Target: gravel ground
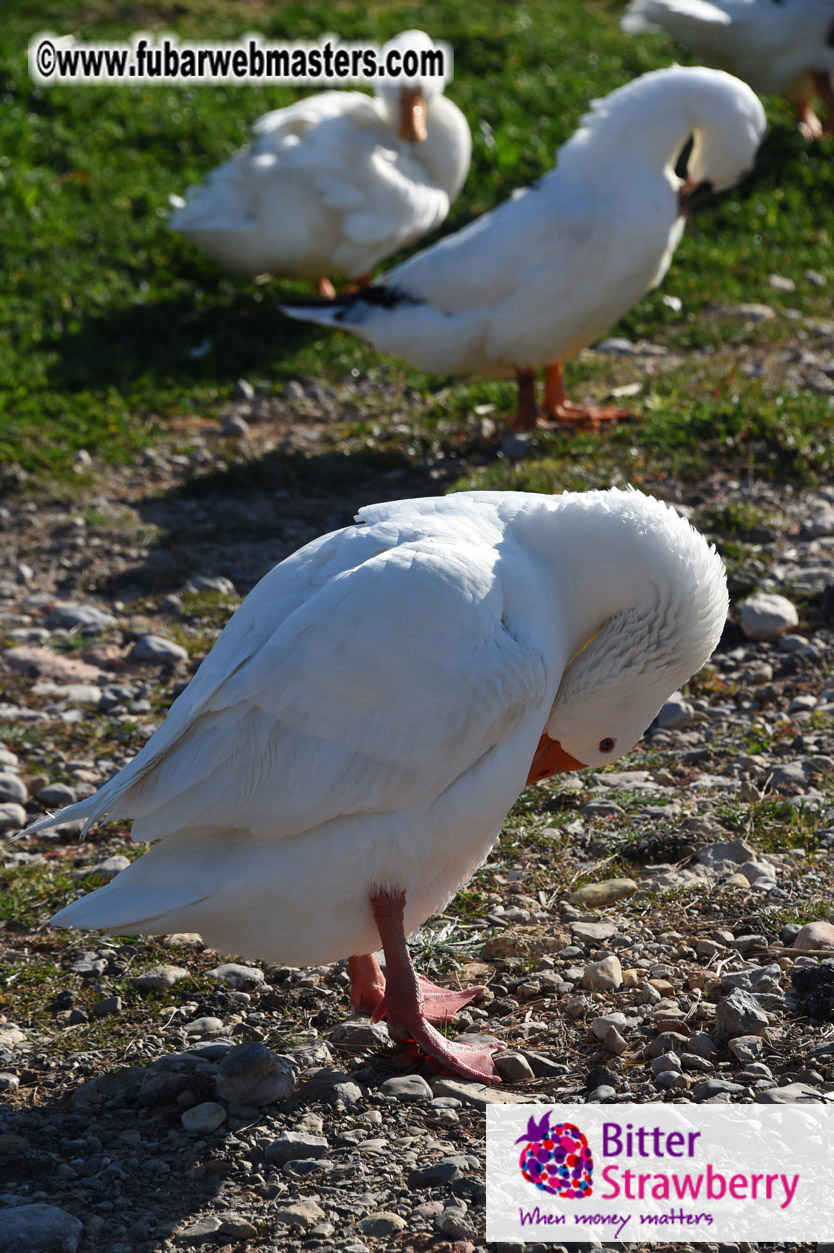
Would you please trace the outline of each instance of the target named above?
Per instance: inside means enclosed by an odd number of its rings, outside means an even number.
[[[441,457],[426,471],[395,470],[383,485],[257,487],[230,497],[181,490],[192,470],[227,469],[239,440],[264,453],[270,405],[244,386],[221,441],[197,419],[136,467],[106,472],[68,504],[9,496],[0,511],[0,820],[6,865],[0,950],[0,1250],[143,1253],[201,1247],[232,1253],[259,1250],[405,1250],[465,1253],[485,1249],[483,1107],[490,1101],[826,1102],[834,1091],[834,873],[834,677],[834,489],[813,492],[715,477],[692,488],[665,481],[655,487],[719,540],[730,567],[733,614],[713,664],[667,705],[637,750],[608,770],[567,777],[524,793],[489,861],[443,917],[428,924],[414,942],[420,968],[451,982],[485,982],[487,994],[456,1019],[459,1032],[492,1034],[511,1046],[499,1059],[505,1082],[493,1089],[443,1076],[392,1046],[384,1027],[349,1015],[345,964],[307,969],[236,963],[189,936],[131,940],[52,931],[45,920],[60,902],[118,872],[130,850],[123,824],[85,835],[68,826],[44,838],[13,839],[26,821],[94,790],[143,742],[206,651],[231,610],[269,565],[374,497],[441,490],[449,472]],[[305,457],[333,399],[300,382],[285,400],[284,452]]]

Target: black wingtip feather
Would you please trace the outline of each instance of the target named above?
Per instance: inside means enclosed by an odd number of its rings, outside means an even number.
[[[355,292],[338,295],[334,299],[320,298],[299,298],[283,300],[282,304],[289,308],[325,308],[338,309],[343,312],[364,306],[372,307],[395,308],[401,305],[418,305],[424,302],[397,288],[379,284],[365,287]],[[337,320],[341,320],[340,314],[336,314]]]

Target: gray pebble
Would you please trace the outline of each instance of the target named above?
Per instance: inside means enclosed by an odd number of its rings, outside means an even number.
[[[37,792],[37,799],[46,809],[56,810],[75,802],[77,798],[77,794],[74,788],[64,783],[52,783]]]
[[[209,977],[222,982],[228,987],[238,990],[251,991],[264,983],[264,973],[258,968],[235,963],[225,963],[207,972]]]
[[[129,659],[136,662],[147,662],[157,664],[169,664],[188,660],[188,653],[183,647],[170,640],[151,634],[145,634],[138,639],[130,653]]]
[[[265,1159],[272,1164],[279,1165],[298,1159],[316,1159],[323,1158],[329,1148],[327,1139],[321,1136],[304,1132],[288,1132],[284,1131],[265,1148]]]
[[[18,775],[9,771],[0,771],[0,802],[11,802],[25,804],[29,797],[28,789]]]
[[[773,640],[790,630],[798,624],[798,616],[795,606],[786,598],[777,594],[757,591],[740,605],[740,621],[741,629],[748,639],[760,641]]]
[[[395,1213],[387,1211],[376,1211],[369,1214],[358,1223],[358,1229],[365,1235],[379,1238],[393,1235],[404,1229],[407,1225],[406,1220]]]
[[[192,1135],[209,1135],[220,1127],[226,1119],[226,1111],[221,1104],[213,1102],[204,1102],[186,1110],[182,1115],[181,1120],[183,1128]]]
[[[726,1040],[745,1035],[761,1035],[769,1026],[769,1018],[751,994],[741,989],[735,989],[731,994],[721,1000],[717,1005],[715,1023],[718,1036]]]
[[[259,1107],[289,1099],[295,1090],[295,1074],[289,1059],[279,1056],[259,1042],[248,1042],[231,1049],[219,1064],[217,1075],[217,1090],[222,1099]]]
[[[6,802],[0,804],[0,832],[18,831],[26,825],[27,817],[26,811],[21,804]]]
[[[403,1102],[416,1102],[431,1101],[433,1096],[432,1090],[426,1080],[417,1074],[393,1076],[383,1081],[379,1087],[379,1092]]]
[[[67,602],[59,602],[53,605],[47,619],[47,627],[74,628],[87,633],[97,633],[116,625],[116,619],[111,613],[92,605]]]
[[[56,1206],[38,1203],[22,1205],[12,1209],[4,1209],[0,1223],[0,1253],[77,1253],[83,1228],[79,1220]]]

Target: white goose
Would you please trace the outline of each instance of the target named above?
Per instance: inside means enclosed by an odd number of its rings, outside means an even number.
[[[638,492],[611,490],[550,497],[525,493],[479,492],[377,505],[360,510],[358,524],[317,539],[273,569],[247,597],[166,719],[137,756],[96,794],[34,824],[31,832],[73,819],[133,818],[132,839],[160,841],[107,885],[63,908],[54,923],[134,934],[194,930],[218,950],[294,964],[322,963],[349,955],[353,1001],[451,1069],[468,1077],[496,1078],[490,1050],[452,1044],[434,1029],[481,990],[448,991],[414,975],[405,935],[442,907],[486,856],[508,810],[526,784],[560,771],[605,765],[633,747],[667,696],[707,660],[720,637],[728,603],[722,561],[704,539],[671,508]],[[385,978],[372,955],[381,942],[386,961]]]
[[[834,92],[831,75],[834,68],[834,3],[830,0],[631,0],[621,23],[625,32],[634,33],[663,29],[705,63],[729,71],[748,83],[756,92],[786,94],[795,101],[800,127],[809,140],[821,137],[823,128],[809,101],[818,94],[827,105],[827,130],[834,130]]]
[[[256,141],[210,173],[204,184],[190,188],[169,224],[233,271],[252,276],[263,273],[319,280],[320,295],[334,295],[328,274],[339,273],[365,282],[376,263],[441,225],[465,181],[471,154],[471,135],[462,111],[443,95],[444,79],[439,77],[377,79],[375,98],[361,92],[327,91],[265,115],[253,127]],[[422,31],[406,31],[386,45],[383,54],[394,48],[422,53],[435,47]]]
[[[368,289],[325,306],[298,300],[283,307],[290,316],[347,330],[418,368],[441,374],[475,374],[490,377],[517,376],[520,387],[516,428],[529,429],[537,423],[534,368],[546,365],[545,414],[558,421],[595,423],[623,412],[567,403],[562,383],[562,363],[609,330],[612,324],[663,278],[685,225],[682,214],[693,201],[691,193],[729,188],[750,172],[765,129],[764,110],[750,87],[715,69],[673,67],[644,75],[594,104],[576,134],[559,150],[557,168],[492,211],[387,273]],[[685,184],[674,174],[675,159],[690,136],[695,136]]]

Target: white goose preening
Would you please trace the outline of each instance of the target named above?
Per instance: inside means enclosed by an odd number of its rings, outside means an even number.
[[[353,1006],[380,1018],[450,1069],[467,1077],[496,1078],[490,1050],[452,1044],[434,1029],[481,990],[448,991],[415,976],[405,937],[448,900],[486,856],[507,812],[525,785],[559,771],[606,765],[634,746],[668,695],[708,660],[721,634],[728,603],[722,561],[704,539],[671,508],[634,490],[554,495],[478,492],[376,505],[359,511],[357,524],[317,539],[273,569],[247,597],[160,728],[132,761],[95,795],[35,823],[31,832],[73,819],[133,818],[132,839],[159,841],[107,885],[65,907],[53,920],[60,925],[132,933],[195,931],[220,951],[299,965],[350,957]],[[372,955],[381,943],[387,961],[385,978]]]
[[[459,108],[444,96],[442,77],[407,78],[377,80],[375,97],[361,92],[327,91],[265,115],[254,126],[255,141],[209,174],[204,184],[190,188],[169,223],[232,271],[252,276],[262,273],[318,280],[319,294],[334,295],[328,275],[336,273],[366,281],[377,263],[439,226],[445,219],[467,176],[471,152],[470,128]],[[422,31],[405,31],[384,48],[425,52],[435,46]]]
[[[620,24],[627,33],[663,30],[705,63],[726,70],[744,80],[758,93],[784,94],[794,99],[801,128],[808,139],[820,138],[824,130],[810,102],[818,94],[827,106],[827,130],[834,130],[834,89],[831,82],[834,69],[834,5],[831,0],[631,0]]]
[[[516,428],[529,429],[537,423],[534,368],[546,366],[545,414],[556,421],[595,423],[623,412],[569,404],[562,385],[562,362],[599,338],[649,290],[662,280],[684,227],[683,215],[695,192],[730,188],[750,171],[765,130],[764,110],[750,87],[728,75],[711,69],[674,67],[644,75],[593,104],[577,132],[559,151],[556,169],[487,214],[382,276],[373,286],[325,306],[298,300],[284,307],[289,316],[345,329],[420,369],[439,374],[472,374],[490,377],[517,376],[520,385]],[[694,139],[685,183],[675,175],[675,160],[691,135]]]

